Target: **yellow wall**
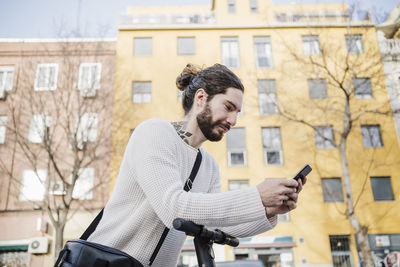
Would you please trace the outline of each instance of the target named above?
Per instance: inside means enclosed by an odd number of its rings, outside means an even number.
[[[227,191],[229,179],[248,179],[250,185],[256,185],[265,179],[271,177],[278,178],[291,177],[307,162],[315,169],[310,175],[295,211],[291,212],[289,223],[282,223],[265,235],[291,235],[297,244],[294,249],[295,265],[300,264],[300,257],[307,257],[309,264],[332,264],[329,240],[329,235],[350,235],[354,264],[358,264],[358,259],[353,232],[349,223],[343,215],[345,203],[324,203],[321,185],[321,177],[342,177],[338,149],[316,149],[313,130],[308,127],[282,119],[279,115],[259,116],[257,79],[276,79],[277,94],[278,102],[300,116],[324,125],[328,122],[338,128],[342,125],[342,116],[332,116],[325,118],[318,111],[310,109],[309,105],[315,103],[308,96],[307,78],[317,78],[306,75],[304,66],[293,61],[288,50],[292,49],[301,55],[302,51],[301,35],[318,34],[322,48],[326,44],[338,48],[329,52],[332,56],[346,55],[345,34],[352,33],[362,33],[365,53],[358,56],[360,62],[380,61],[377,45],[375,28],[369,27],[353,27],[349,29],[345,26],[317,27],[284,26],[278,27],[223,27],[203,27],[160,29],[149,28],[120,30],[118,34],[116,68],[116,104],[114,109],[113,145],[116,149],[112,158],[113,181],[115,181],[125,146],[129,138],[129,131],[144,120],[152,117],[174,121],[182,117],[183,113],[177,98],[175,79],[188,62],[208,66],[221,61],[221,36],[238,36],[240,53],[240,69],[232,69],[242,80],[245,86],[244,103],[244,115],[239,117],[237,127],[246,127],[247,167],[228,167],[225,139],[217,143],[207,143],[203,145],[219,162],[222,181],[222,189]],[[370,225],[370,233],[400,233],[399,195],[400,181],[400,170],[398,161],[400,154],[392,118],[369,115],[361,119],[361,124],[380,124],[384,148],[368,149],[363,147],[359,122],[354,125],[355,130],[349,138],[349,165],[352,187],[355,198],[362,192],[356,212],[361,222]],[[372,68],[364,70],[359,65],[359,72],[371,78],[374,98],[355,100],[351,110],[355,111],[380,106],[388,100],[383,74],[382,65],[377,64]],[[262,147],[261,127],[281,127],[284,162],[283,166],[265,166]],[[271,36],[273,60],[273,69],[256,69],[253,45],[253,36],[265,36]],[[387,202],[374,202],[369,176],[391,176],[395,201]],[[152,102],[147,104],[134,104],[130,101],[132,94],[132,81],[152,81]],[[230,22],[225,6],[227,1],[215,1],[215,12],[218,21],[223,24],[234,21],[238,24],[246,25],[259,21],[260,14],[256,14],[257,18],[249,19],[252,13],[242,14]],[[133,37],[153,37],[153,55],[149,57],[133,57]],[[177,37],[196,36],[196,54],[192,56],[177,56]],[[329,99],[320,100],[319,104],[327,103],[340,95],[333,87],[328,86]],[[237,11],[245,9],[238,7],[249,1],[237,1]],[[305,238],[305,244],[298,244],[298,237]],[[371,167],[369,163],[374,159],[375,164]],[[267,11],[268,16],[272,16],[272,11]],[[267,8],[260,5],[261,11]],[[335,7],[327,4],[328,9]],[[335,105],[340,106],[340,99]],[[340,138],[336,133],[336,141]]]

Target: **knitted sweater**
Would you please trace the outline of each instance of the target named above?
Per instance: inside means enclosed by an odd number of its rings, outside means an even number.
[[[105,207],[103,216],[97,228],[88,240],[94,242],[119,249],[131,255],[138,260],[145,266],[149,266],[149,261],[166,225],[170,230],[152,266],[175,267],[186,236],[183,232],[171,229],[173,220],[179,217],[207,227],[218,228],[236,237],[243,237],[252,236],[266,231],[276,226],[276,217],[268,221],[257,187],[252,186],[244,189],[220,193],[220,181],[218,165],[213,157],[201,148],[202,162],[190,192],[183,191],[184,183],[189,176],[196,158],[197,150],[186,143],[179,137],[174,127],[167,121],[152,119],[140,124],[133,133],[128,143],[120,169],[119,175],[110,199]]]

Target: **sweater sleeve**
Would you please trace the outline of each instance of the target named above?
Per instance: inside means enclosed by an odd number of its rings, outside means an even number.
[[[272,218],[268,219],[264,210],[264,217],[258,220],[246,223],[225,227],[219,229],[223,231],[232,236],[241,238],[248,237],[260,234],[272,229],[276,226],[277,222],[277,216],[273,216]],[[215,167],[217,170],[213,178],[211,187],[209,193],[216,193],[221,191],[221,187],[220,180],[219,171],[217,163],[214,163]]]
[[[229,226],[256,221],[265,218],[265,212],[258,191],[255,187],[250,187],[242,190],[220,193],[201,193],[185,192],[182,187],[182,182],[180,178],[178,165],[176,161],[176,155],[177,151],[173,141],[176,137],[172,136],[173,132],[164,125],[149,122],[142,124],[136,128],[134,137],[129,142],[127,148],[127,154],[128,165],[154,211],[158,217],[166,226],[170,228],[174,219],[178,217],[193,221],[198,224],[219,227]],[[195,179],[201,179],[200,176]]]

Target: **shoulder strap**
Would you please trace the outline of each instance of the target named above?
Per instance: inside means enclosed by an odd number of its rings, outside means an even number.
[[[197,156],[193,167],[189,177],[186,181],[184,186],[184,190],[187,192],[191,190],[193,182],[196,176],[198,171],[201,164],[202,156],[202,155],[199,149],[197,155]],[[166,226],[159,241],[150,259],[149,266],[151,266],[155,259],[167,235],[169,231],[169,230]]]
[[[83,240],[87,240],[92,233],[93,233],[101,219],[103,214],[104,209],[104,207],[91,223],[85,231],[81,236],[80,239]]]

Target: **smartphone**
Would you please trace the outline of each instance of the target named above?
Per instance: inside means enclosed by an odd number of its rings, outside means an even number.
[[[307,164],[292,178],[296,180],[301,179],[302,183],[304,183],[304,179],[312,170],[312,168]]]

